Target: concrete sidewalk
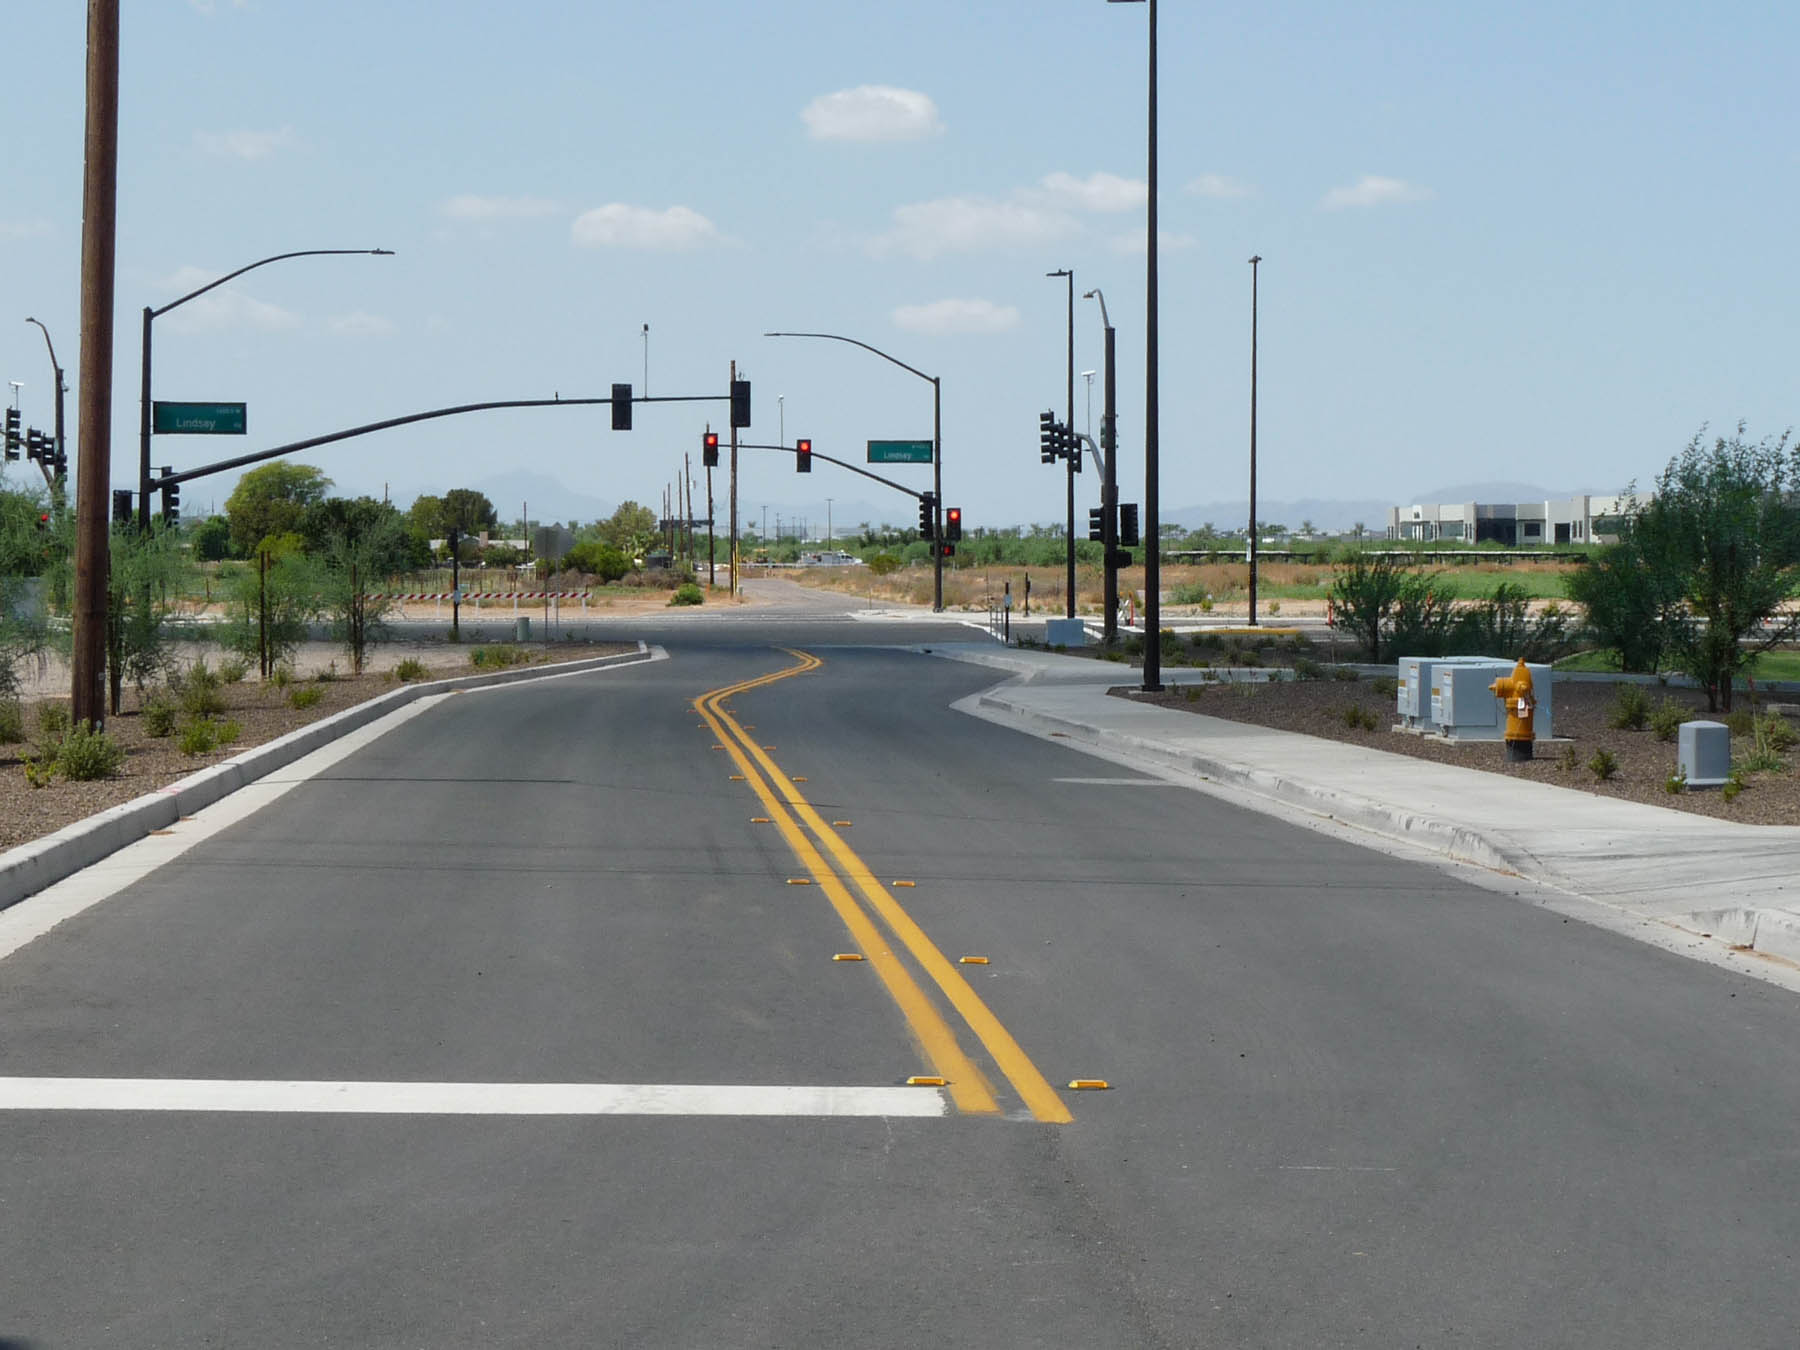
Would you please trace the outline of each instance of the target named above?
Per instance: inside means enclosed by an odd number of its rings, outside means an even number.
[[[1659,923],[1788,962],[1800,963],[1800,828],[1751,826],[1228,720],[1143,704],[1107,694],[1109,688],[1138,682],[1129,667],[1041,651],[949,642],[929,648],[936,655],[988,665],[1013,677],[958,706],[980,716],[1154,766],[1171,768],[1228,788],[1248,806],[1273,803],[1589,900],[1645,922]],[[1198,681],[1201,672],[1163,668],[1164,684]]]

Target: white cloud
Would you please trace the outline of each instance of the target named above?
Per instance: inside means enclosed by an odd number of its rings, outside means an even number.
[[[986,300],[944,299],[921,305],[900,306],[893,311],[892,318],[897,327],[912,332],[935,335],[966,333],[991,334],[1015,328],[1021,319],[1016,307],[998,305]]]
[[[622,203],[611,203],[582,213],[571,226],[572,243],[585,247],[614,247],[662,250],[687,250],[720,241],[722,237],[711,221],[686,206],[673,206],[661,211]]]
[[[1144,206],[1149,198],[1146,181],[1124,178],[1107,172],[1095,172],[1084,180],[1060,171],[1049,175],[1041,181],[1041,186],[1054,200],[1080,210],[1111,213],[1131,210]]]
[[[476,221],[487,221],[537,218],[556,213],[560,209],[554,200],[532,197],[483,196],[471,194],[461,194],[448,199],[443,206],[443,213],[452,219]]]
[[[1147,250],[1147,230],[1137,230],[1114,236],[1109,245],[1113,252],[1130,255],[1144,255]],[[1184,233],[1158,230],[1159,253],[1178,251],[1195,246],[1199,241],[1195,236]]]
[[[387,318],[360,310],[328,319],[328,327],[333,333],[355,337],[382,337],[390,335],[396,331],[396,325]]]
[[[1321,203],[1322,209],[1331,210],[1371,207],[1381,205],[1422,201],[1432,197],[1432,191],[1428,188],[1392,178],[1364,174],[1355,184],[1334,188],[1326,194]]]
[[[817,96],[799,114],[813,139],[864,142],[887,142],[917,140],[944,132],[934,101],[923,93],[888,86],[867,85]]]
[[[266,331],[293,329],[301,323],[299,317],[290,311],[246,295],[233,283],[207,293],[173,311],[164,322],[174,331],[184,333],[218,332],[245,328]],[[223,275],[220,271],[189,266],[181,269],[162,284],[172,297],[187,293]]]
[[[1201,175],[1188,183],[1185,190],[1190,194],[1217,200],[1241,199],[1256,195],[1256,190],[1252,185],[1218,174],[1209,173]]]
[[[894,227],[871,242],[870,249],[877,257],[899,252],[927,261],[947,252],[964,252],[986,248],[1032,246],[1053,242],[1071,234],[1076,226],[1068,214],[1022,201],[1005,202],[982,198],[955,197],[900,206],[893,211]]]
[[[213,155],[250,161],[266,158],[277,150],[292,147],[298,143],[291,126],[272,131],[239,130],[226,132],[195,132],[195,143],[202,151]]]

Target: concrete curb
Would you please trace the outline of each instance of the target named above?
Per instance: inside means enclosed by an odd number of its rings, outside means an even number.
[[[1274,773],[1214,755],[1175,749],[1150,739],[1119,732],[1109,732],[1086,723],[1024,707],[1007,699],[1000,689],[977,695],[978,704],[1032,725],[1053,729],[1067,738],[1118,751],[1129,757],[1166,765],[1318,815],[1497,871],[1537,877],[1543,872],[1534,857],[1507,840],[1494,838],[1469,827],[1424,813],[1402,810],[1371,798]]]
[[[324,745],[422,697],[640,662],[651,658],[649,648],[640,640],[637,652],[548,666],[538,666],[402,686],[206,768],[182,780],[106,810],[0,855],[0,909],[5,909],[243,787]]]

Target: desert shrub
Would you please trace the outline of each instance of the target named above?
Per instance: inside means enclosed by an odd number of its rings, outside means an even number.
[[[206,719],[224,711],[225,704],[221,690],[221,676],[209,668],[202,656],[183,672],[171,676],[170,686],[178,693],[180,711],[191,719]]]
[[[1351,667],[1339,665],[1332,668],[1332,677],[1335,681],[1344,682],[1357,682],[1360,678],[1360,672]]]
[[[1616,757],[1608,750],[1602,748],[1597,750],[1589,761],[1587,766],[1597,781],[1603,782],[1611,780],[1617,776],[1618,768]]]
[[[470,657],[471,665],[483,669],[504,669],[515,665],[529,663],[530,655],[515,646],[503,644],[489,647],[478,647],[471,650]]]
[[[217,724],[210,719],[197,719],[184,724],[177,739],[177,746],[183,754],[191,757],[211,752],[218,745]]]
[[[1634,684],[1626,684],[1618,687],[1608,714],[1608,725],[1615,729],[1643,730],[1648,723],[1650,715],[1650,703],[1647,695],[1642,687]]]
[[[336,682],[342,678],[336,666],[335,659],[324,668],[316,672],[313,678],[316,683],[327,683]]]
[[[8,698],[0,701],[0,744],[16,744],[25,740],[23,707],[17,699]]]
[[[1352,703],[1344,707],[1339,714],[1346,727],[1353,730],[1375,731],[1380,721],[1374,711],[1359,704]]]
[[[216,673],[220,685],[228,685],[240,683],[247,675],[249,668],[248,662],[240,656],[230,656],[220,661]]]
[[[1574,746],[1572,743],[1565,745],[1557,760],[1557,767],[1564,772],[1573,772],[1579,765],[1579,757]]]
[[[71,715],[68,706],[58,702],[48,702],[39,705],[38,716],[40,741],[47,751],[60,744],[69,732]]]
[[[165,694],[160,693],[151,697],[144,705],[142,711],[142,724],[146,734],[154,738],[162,738],[173,734],[178,718],[178,711],[174,702]]]
[[[84,723],[68,730],[57,750],[55,764],[65,776],[74,781],[89,781],[113,775],[124,761],[125,751],[111,736]]]
[[[1303,656],[1294,658],[1292,666],[1296,680],[1316,681],[1324,678],[1325,673],[1324,668],[1320,663],[1309,658]]]
[[[1682,704],[1665,696],[1649,712],[1649,726],[1658,741],[1673,742],[1677,740],[1680,726],[1693,718],[1694,714]]]
[[[268,682],[279,690],[284,690],[293,682],[294,673],[291,667],[285,664],[274,666]]]
[[[1685,791],[1687,784],[1686,775],[1678,769],[1669,775],[1664,784],[1664,791],[1671,795],[1677,795]]]
[[[900,569],[903,563],[899,556],[890,552],[876,553],[867,559],[868,570],[874,577],[885,577]]]
[[[1750,737],[1754,732],[1756,721],[1754,711],[1746,709],[1738,709],[1727,714],[1724,720],[1732,737]]]
[[[400,661],[394,668],[394,674],[401,682],[409,682],[425,679],[428,674],[428,669],[418,659],[409,657]]]
[[[27,755],[21,759],[22,771],[30,787],[35,790],[47,787],[53,779],[56,765],[54,759],[35,759]]]
[[[1771,750],[1778,753],[1787,751],[1796,744],[1797,734],[1792,725],[1779,713],[1769,713],[1757,723],[1757,733],[1759,741],[1766,744]]]
[[[297,711],[312,707],[323,701],[324,691],[316,685],[295,687],[288,693],[288,701]]]
[[[1397,676],[1377,676],[1371,683],[1371,687],[1378,696],[1391,699],[1397,697]]]
[[[685,606],[704,604],[704,592],[695,582],[683,582],[675,588],[668,603],[671,606]]]

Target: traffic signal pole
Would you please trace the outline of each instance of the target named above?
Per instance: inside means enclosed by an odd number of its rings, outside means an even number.
[[[738,486],[738,458],[739,440],[736,416],[727,419],[731,424],[731,435],[729,477],[729,572],[730,592],[734,601],[739,597]],[[734,388],[737,380],[735,359],[730,364],[730,379]]]

